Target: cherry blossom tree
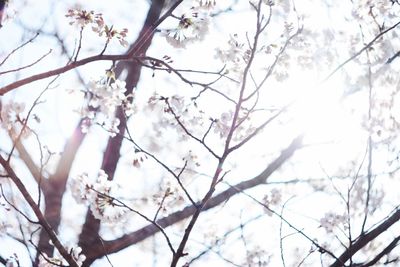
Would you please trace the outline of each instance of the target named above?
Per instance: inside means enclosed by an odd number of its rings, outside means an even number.
[[[400,104],[399,44],[400,2],[391,0],[307,1],[285,0],[221,0],[75,1],[44,1],[14,0],[0,1],[1,37],[0,57],[0,265],[8,266],[202,266],[207,263],[216,266],[393,266],[399,265],[400,215],[398,192]]]

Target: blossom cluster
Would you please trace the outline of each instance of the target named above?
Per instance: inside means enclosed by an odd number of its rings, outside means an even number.
[[[78,9],[69,9],[66,16],[72,19],[69,25],[77,25],[83,29],[86,25],[91,25],[93,31],[99,34],[99,36],[105,36],[108,44],[111,39],[116,38],[122,46],[127,46],[128,42],[125,39],[127,35],[128,29],[124,28],[121,31],[111,26],[105,24],[103,17],[101,13],[96,13],[93,11],[89,11]]]
[[[143,162],[148,159],[147,155],[143,152],[137,151],[136,150],[132,161],[133,166],[137,168],[140,168]]]
[[[221,139],[226,138],[232,129],[232,125],[234,117],[234,113],[232,110],[212,115],[201,109],[193,99],[189,99],[178,95],[174,95],[166,97],[155,94],[149,98],[147,107],[153,112],[158,111],[161,113],[158,121],[154,125],[154,129],[160,136],[165,129],[172,128],[180,133],[181,140],[186,140],[190,138],[190,134],[198,133],[202,133],[206,132],[211,135],[213,133]],[[251,121],[247,110],[242,110],[237,117],[231,140],[240,142],[254,132],[256,129]],[[190,156],[185,158],[192,168],[200,165],[196,158]]]
[[[157,206],[159,206],[161,214],[166,215],[171,212],[169,211],[183,206],[185,202],[183,197],[180,193],[180,190],[178,186],[174,185],[176,183],[171,183],[173,182],[166,180],[168,181],[163,181],[161,185],[160,184],[160,189],[157,193],[153,194],[151,201]]]
[[[226,137],[229,133],[230,131],[232,126],[233,112],[223,112],[218,120],[216,120],[216,125],[214,129],[214,132],[219,134],[220,136],[220,138]]]
[[[4,222],[0,222],[0,236],[7,234],[9,228],[11,228],[11,225],[8,224]]]
[[[256,266],[260,267],[264,267],[269,266],[270,260],[271,255],[268,255],[267,251],[258,246],[253,247],[255,248],[249,250],[247,254],[246,261],[246,263],[244,265],[251,267],[256,267]]]
[[[271,207],[280,203],[282,198],[282,194],[281,191],[275,188],[271,190],[270,194],[265,195],[263,199],[263,202],[266,208],[266,212],[270,217],[272,214],[270,208],[273,208]]]
[[[154,124],[154,129],[158,135],[162,135],[162,130],[169,128],[173,128],[183,134],[179,137],[183,139],[189,138],[187,134],[182,127],[186,127],[190,128],[192,132],[200,131],[203,127],[205,122],[204,117],[204,112],[198,108],[194,102],[185,97],[177,95],[173,95],[168,97],[157,95],[159,94],[154,94],[149,98],[147,107],[153,112],[160,112],[160,120]]]
[[[98,32],[99,36],[104,36],[107,38],[107,42],[109,42],[111,39],[116,38],[122,46],[126,47],[128,46],[128,42],[125,39],[127,35],[128,31],[128,29],[127,28],[123,28],[122,30],[115,29],[112,25],[111,27],[106,25],[102,28],[95,31]]]
[[[20,261],[19,263],[18,255],[14,253],[14,254],[7,259],[5,267],[15,267],[20,266]]]
[[[250,117],[246,115],[248,113],[241,114],[240,112],[239,115],[236,119],[233,135],[233,141],[240,141],[247,137],[255,131],[255,128],[250,121]],[[214,133],[218,134],[221,139],[227,137],[232,129],[232,124],[234,117],[233,111],[229,111],[221,113],[218,119],[215,119]]]
[[[166,38],[168,42],[173,46],[177,48],[182,48],[186,47],[186,45],[195,41],[200,41],[204,39],[209,30],[210,18],[210,12],[214,7],[216,5],[216,1],[206,0],[208,1],[198,1],[198,5],[191,8],[190,11],[183,14],[179,17],[175,17],[178,19],[178,23],[176,27],[172,29],[166,31]]]
[[[75,24],[83,28],[84,27],[88,25],[93,24],[100,28],[104,26],[104,21],[101,13],[96,13],[95,15],[94,11],[89,11],[77,9],[69,9],[66,15],[65,16],[70,18],[73,20],[68,24],[73,25]]]
[[[186,162],[187,165],[186,168],[191,169],[193,169],[200,166],[201,165],[199,161],[198,156],[191,150],[189,150],[186,154],[182,159],[182,160]]]
[[[89,178],[88,174],[84,173],[72,179],[69,185],[74,199],[79,203],[88,204],[95,218],[99,219],[104,222],[112,223],[120,221],[126,213],[126,209],[120,206],[114,198],[110,196],[111,192],[116,191],[115,183],[108,180],[108,175],[102,170],[100,170],[97,177],[96,181],[92,182]]]
[[[81,110],[80,115],[85,118],[82,124],[82,132],[88,132],[90,126],[93,122],[102,125],[110,134],[110,136],[114,136],[119,133],[118,127],[120,123],[119,119],[114,117],[117,107],[122,107],[126,115],[129,116],[133,114],[134,110],[132,103],[133,94],[125,95],[126,89],[126,84],[124,81],[111,79],[107,77],[104,77],[96,81],[93,80],[88,84],[89,98],[88,106]]]
[[[238,34],[232,34],[225,47],[217,48],[215,57],[221,61],[226,65],[226,69],[231,73],[240,75],[241,74],[249,59],[250,54],[251,50],[246,46],[245,42],[241,41]]]
[[[321,227],[322,227],[329,233],[333,232],[334,228],[345,222],[346,216],[344,215],[339,215],[332,212],[327,212],[324,217],[320,219],[320,221]]]
[[[391,9],[393,5],[394,4],[390,2],[392,1],[378,0],[373,1],[369,0],[365,0],[367,1],[357,1],[353,4],[353,8],[352,13],[354,17],[360,20],[364,20],[367,21],[369,20],[376,23],[377,18],[384,17],[390,14],[392,10]]]
[[[60,266],[64,266],[64,262],[61,258],[61,257],[54,256],[56,257],[49,257],[45,254],[44,254],[39,257],[39,262],[38,267],[47,267]],[[86,260],[86,256],[82,253],[82,249],[83,248],[79,247],[74,248],[72,247],[68,249],[69,253],[76,262],[78,266],[82,266],[83,262]]]
[[[10,133],[13,137],[17,137],[22,130],[22,137],[28,136],[30,132],[28,127],[24,126],[25,120],[22,115],[25,109],[25,104],[16,102],[12,100],[8,102],[8,103],[1,107],[0,114],[0,125]]]

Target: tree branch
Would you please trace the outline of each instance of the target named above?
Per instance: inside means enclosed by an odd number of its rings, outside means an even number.
[[[394,224],[400,220],[400,210],[398,207],[394,213],[385,220],[380,224],[373,229],[362,235],[354,242],[350,248],[345,250],[334,263],[329,266],[331,267],[340,267],[344,265],[347,261],[361,249],[377,237],[384,232]]]
[[[40,224],[45,230],[49,236],[53,244],[57,249],[64,259],[68,262],[70,266],[75,267],[79,267],[74,259],[67,251],[63,246],[59,240],[53,229],[52,229],[50,225],[47,221],[25,186],[15,173],[7,161],[0,155],[0,163],[6,171],[9,176],[25,199],[38,219]]]
[[[140,55],[144,54],[150,46],[155,29],[182,1],[177,1],[174,6],[167,11],[161,18],[160,15],[164,6],[165,0],[153,0],[149,10],[145,21],[138,38],[132,46],[127,55]],[[120,150],[126,129],[127,119],[122,107],[118,107],[116,113],[116,118],[118,118],[120,122],[118,126],[119,134],[113,138],[109,138],[106,149],[103,156],[102,168],[108,176],[108,180],[112,180],[120,157]],[[93,250],[93,246],[97,244],[102,248],[102,243],[99,237],[100,221],[95,218],[89,209],[86,215],[86,219],[79,237],[79,244],[82,248],[85,255],[86,254]],[[126,62],[116,67],[116,75],[119,75],[125,67],[129,71],[125,81],[127,90],[125,94],[129,95],[137,85],[139,81],[142,67],[140,63],[136,61],[131,62]],[[88,258],[85,262],[85,267],[91,264],[92,260]]]
[[[17,150],[20,157],[29,170],[32,175],[36,181],[37,182],[39,182],[41,175],[39,167],[36,164],[29,153],[28,152],[22,142],[16,142],[15,144],[16,150]]]
[[[74,159],[78,150],[86,135],[81,131],[80,122],[74,131],[74,132],[65,145],[63,153],[62,153],[55,172],[48,180],[45,180],[43,189],[45,205],[45,210],[44,214],[46,219],[54,230],[57,231],[61,220],[62,198],[66,189],[66,185]],[[45,253],[49,256],[53,256],[54,247],[49,242],[49,236],[43,231],[41,231],[38,246],[38,252],[36,256],[36,262],[38,262],[40,254],[39,252]]]
[[[202,211],[208,210],[228,201],[231,197],[243,191],[257,186],[263,184],[265,184],[269,176],[282,166],[302,145],[302,136],[297,136],[287,148],[283,150],[279,156],[274,161],[269,164],[265,170],[255,177],[237,184],[225,190],[209,199]],[[115,253],[134,244],[136,244],[152,236],[160,230],[152,224],[150,224],[134,232],[125,235],[115,240],[105,241],[103,245],[97,245],[98,247],[94,248],[85,255],[92,261],[110,253]],[[177,211],[156,221],[158,225],[164,228],[175,224],[193,215],[200,203],[196,205],[190,205],[179,211]]]
[[[121,55],[99,55],[88,57],[84,59],[70,63],[63,67],[52,70],[38,74],[22,79],[0,88],[0,96],[1,96],[12,90],[35,81],[36,81],[67,72],[68,71],[92,62],[99,61],[115,61],[132,60],[135,56],[140,55],[143,51],[147,50],[145,47],[151,40],[155,30],[166,18],[170,16],[175,9],[184,1],[182,0],[177,0],[171,7],[168,11],[163,14],[159,19],[151,24],[147,24],[145,28],[140,32],[138,40],[134,44],[129,50],[127,54]],[[156,3],[160,0],[154,0],[153,3]]]
[[[372,260],[367,263],[359,265],[361,266],[359,267],[366,267],[373,266],[384,256],[388,254],[397,246],[399,241],[400,241],[400,236],[398,236],[387,246],[377,255]]]
[[[394,29],[399,25],[400,25],[400,21],[390,27],[383,31],[382,31],[374,38],[361,49],[357,52],[342,63],[336,67],[333,71],[329,73],[323,81],[330,79],[334,74],[348,63],[359,56],[366,50],[374,44],[376,40],[377,40],[385,34],[390,31]]]
[[[0,256],[0,263],[4,265],[5,266],[7,262],[8,261],[4,258]]]
[[[12,90],[36,81],[47,78],[57,75],[62,74],[68,71],[84,65],[92,62],[99,61],[111,61],[128,60],[132,59],[127,55],[95,55],[97,56],[92,56],[81,60],[70,63],[62,67],[31,76],[17,81],[0,88],[0,96],[4,95]]]

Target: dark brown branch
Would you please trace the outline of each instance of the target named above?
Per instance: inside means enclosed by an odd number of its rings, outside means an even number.
[[[168,17],[172,14],[173,10],[183,2],[183,0],[177,0],[167,12],[157,20],[155,22],[146,25],[147,27],[143,28],[139,35],[138,39],[135,43],[130,49],[127,54],[123,55],[102,55],[102,54],[90,57],[77,61],[75,61],[63,67],[25,78],[0,88],[0,96],[14,89],[38,80],[44,79],[53,76],[64,73],[70,70],[74,69],[78,67],[92,62],[104,60],[112,61],[131,60],[137,55],[141,55],[146,49],[153,36],[155,29]],[[159,3],[156,0],[152,3]]]
[[[269,164],[265,170],[255,177],[237,184],[210,198],[202,210],[205,211],[218,206],[242,191],[264,184],[267,181],[268,177],[278,169],[301,147],[302,137],[300,136],[293,140],[291,144],[284,150],[281,153],[274,161]],[[105,255],[111,253],[115,253],[134,244],[138,243],[152,236],[160,230],[152,224],[150,224],[134,232],[125,235],[117,239],[108,241],[104,241],[104,247],[99,244],[97,248],[93,248],[85,255],[92,261]],[[164,228],[175,224],[193,215],[198,208],[197,206],[191,205],[179,211],[173,213],[156,221],[158,225]]]
[[[15,144],[16,150],[17,150],[20,157],[29,170],[32,175],[37,182],[40,180],[41,175],[39,167],[36,164],[29,153],[28,152],[25,147],[21,142],[16,142]]]
[[[13,209],[30,223],[34,224],[38,224],[40,223],[29,218],[30,217],[26,214],[13,203],[12,201],[8,200],[8,199],[5,194],[3,188],[3,187],[0,183],[0,189],[1,195],[5,202]]]
[[[397,52],[385,62],[387,63],[385,64],[389,64],[398,57],[400,56],[400,51]]]
[[[400,209],[396,209],[394,213],[374,228],[358,238],[352,245],[351,248],[345,250],[339,257],[330,267],[340,267],[344,265],[347,261],[361,249],[377,237],[388,229],[393,225],[400,220]]]
[[[31,76],[17,81],[0,88],[0,96],[4,95],[12,90],[27,84],[43,79],[51,77],[57,75],[62,74],[68,71],[84,65],[92,62],[99,61],[111,61],[128,60],[131,58],[127,55],[98,55],[90,57],[77,61],[73,62],[62,67]]]
[[[73,258],[67,251],[60,242],[56,234],[50,225],[47,221],[37,205],[31,196],[27,189],[23,183],[19,178],[6,160],[0,155],[0,163],[8,174],[10,178],[14,183],[27,202],[38,219],[40,224],[45,230],[49,236],[53,244],[57,249],[64,259],[68,262],[70,266],[75,267],[79,267],[75,260]]]
[[[147,50],[150,46],[155,28],[178,6],[181,1],[177,1],[175,5],[167,11],[164,15],[160,17],[164,4],[165,0],[153,0],[147,15],[146,19],[137,39],[127,54],[132,57],[135,55],[144,55]],[[113,138],[109,138],[106,149],[103,156],[102,168],[108,176],[108,180],[112,180],[120,157],[120,150],[126,129],[127,118],[122,107],[119,107],[116,112],[116,118],[118,118],[120,122],[118,129],[119,134]],[[90,210],[87,210],[86,219],[79,237],[79,245],[82,247],[84,255],[93,250],[93,246],[98,245],[100,246],[99,250],[103,251],[102,246],[103,246],[99,236],[100,225],[100,221],[94,218]],[[124,64],[119,64],[116,69],[116,74],[118,75],[125,69],[129,72],[125,81],[127,90],[126,95],[130,94],[137,85],[140,79],[141,69],[142,66],[136,61],[131,62],[124,62]],[[85,266],[89,266],[95,258],[85,260]]]
[[[42,181],[45,186],[42,186],[45,203],[45,217],[55,232],[58,229],[61,219],[62,197],[65,191],[67,181],[74,159],[79,148],[83,141],[85,136],[82,132],[80,126],[78,125],[71,137],[65,144],[63,153],[62,153],[55,173],[47,180]],[[38,246],[39,251],[45,253],[49,256],[53,255],[54,247],[49,242],[49,236],[43,231],[41,231]],[[36,261],[38,261],[39,253],[37,255]]]
[[[144,46],[148,46],[150,42],[157,27],[166,19],[171,16],[173,12],[184,0],[176,0],[174,4],[160,17],[157,20],[150,24],[148,24],[151,20],[154,14],[151,14],[151,7],[146,19],[145,26],[149,26],[142,29],[139,35],[139,39],[136,41],[134,46],[129,50],[128,54],[132,57],[137,55],[138,56],[142,55],[142,52],[148,49]],[[160,5],[162,2],[162,8],[166,1],[157,0],[153,0],[151,5]]]
[[[63,194],[64,194],[66,182],[74,159],[79,148],[85,136],[81,131],[80,123],[78,124],[73,134],[67,142],[56,172],[49,181],[50,190],[46,190],[47,194],[45,194],[46,205],[46,209],[45,213],[55,230],[57,229],[60,222],[62,198]],[[127,86],[130,92],[137,83],[139,76],[134,74],[129,70],[133,64],[129,59],[129,55],[99,55],[97,56],[88,58],[73,62],[55,71],[48,72],[40,76],[32,77],[28,83],[33,81],[37,78],[41,79],[46,78],[46,75],[55,75],[56,71],[62,73],[93,61],[102,60],[108,60],[115,61],[122,60],[117,65],[116,72],[118,76],[123,70],[128,68],[128,79],[132,79],[131,83],[127,80]],[[39,247],[40,251],[48,252],[47,255],[52,255],[53,247],[49,245],[47,237],[44,232],[41,236],[39,243]],[[143,28],[137,41],[131,46],[130,51],[141,45],[143,32],[149,29],[149,24],[146,24],[146,28]],[[91,233],[86,236],[96,236],[98,231],[97,227],[87,227],[87,231]],[[121,122],[120,126],[124,125],[124,117],[121,110],[119,114]],[[115,170],[113,166],[114,171],[111,171],[112,167],[107,167],[109,170],[108,174],[113,174],[109,177],[112,177]],[[89,221],[94,222],[94,218],[89,216]],[[89,225],[93,226],[98,225],[98,221],[94,223]],[[107,155],[110,155],[110,149],[108,149]],[[165,14],[172,12],[172,8]],[[112,147],[119,147],[114,144]],[[114,138],[114,143],[118,140]],[[95,238],[97,243],[99,239]],[[156,16],[152,16],[158,18],[159,15]],[[160,20],[157,25],[162,22]],[[106,163],[103,164],[103,168],[106,164]],[[115,158],[115,152],[114,156],[111,158]]]
[[[6,265],[7,261],[6,259],[0,256],[0,263],[3,264],[4,264],[4,267]]]
[[[360,267],[366,267],[373,266],[384,256],[389,254],[398,244],[400,240],[400,236],[398,236],[376,256],[375,255],[374,259],[365,264],[360,265]]]

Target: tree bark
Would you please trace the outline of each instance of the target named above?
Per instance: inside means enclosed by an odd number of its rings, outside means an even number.
[[[65,145],[64,151],[61,156],[55,173],[47,180],[42,181],[46,185],[42,187],[45,204],[44,216],[54,231],[57,233],[61,218],[62,199],[65,191],[67,182],[71,168],[77,152],[84,139],[85,135],[81,131],[80,125],[78,126],[71,137]],[[49,243],[50,239],[46,231],[42,230],[40,232],[37,252],[35,260],[35,263],[38,264],[40,253],[45,253],[49,256],[52,256],[54,252],[54,246]]]
[[[248,189],[253,188],[261,184],[265,184],[269,176],[282,166],[286,161],[290,159],[295,152],[302,146],[302,135],[293,140],[291,144],[287,148],[282,151],[280,155],[265,168],[263,172],[251,179],[239,183],[225,190],[211,198],[210,199],[205,206],[202,211],[203,212],[224,203],[232,197]],[[134,232],[125,235],[115,240],[105,241],[101,244],[95,245],[98,247],[87,252],[86,256],[91,262],[108,254],[117,252],[132,245],[136,244],[150,237],[159,232],[160,229],[153,224],[150,224]],[[163,218],[159,219],[156,223],[163,228],[173,225],[191,216],[196,211],[197,207],[193,205],[190,205],[179,211],[173,213]]]
[[[102,168],[108,176],[109,180],[112,180],[120,157],[120,151],[126,128],[126,117],[121,107],[119,107],[116,113],[116,117],[121,121],[118,127],[119,133],[117,136],[109,138],[106,149],[103,156]],[[135,51],[135,55],[144,55],[150,46],[154,32],[149,33],[149,29],[152,31],[153,26],[159,19],[166,0],[153,0],[147,15],[146,19],[137,39],[128,51]],[[95,218],[89,208],[86,215],[86,219],[79,237],[79,245],[82,249],[85,255],[95,247],[97,247],[102,251],[102,243],[99,236],[100,225],[100,221]],[[135,61],[130,62],[123,62],[117,65],[116,72],[117,78],[125,68],[128,73],[125,81],[127,90],[125,94],[130,94],[137,85],[140,79],[141,69],[141,65]],[[85,261],[84,266],[88,266],[93,262],[94,258],[89,258]]]

